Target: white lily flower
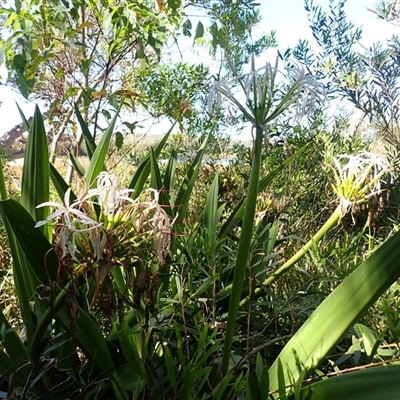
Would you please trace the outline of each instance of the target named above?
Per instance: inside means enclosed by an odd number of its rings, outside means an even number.
[[[222,105],[223,96],[232,102],[243,114],[249,122],[262,126],[270,123],[292,105],[295,105],[295,118],[298,119],[314,111],[317,102],[323,104],[326,99],[326,94],[325,89],[322,83],[316,81],[314,76],[307,74],[304,69],[295,64],[287,73],[282,73],[277,68],[277,64],[274,68],[268,63],[259,69],[255,69],[254,60],[250,72],[235,77],[229,80],[224,79],[215,83],[211,90],[207,100],[208,109],[211,113],[214,104]],[[276,76],[279,71],[283,76],[289,79],[290,85],[285,94],[281,99],[274,99],[273,96],[276,84]],[[239,82],[242,87],[245,95],[245,102],[241,101],[233,95],[231,87],[235,86]]]
[[[351,206],[365,201],[370,197],[382,192],[381,184],[385,182],[383,179],[388,173],[392,179],[393,175],[390,170],[390,166],[387,160],[372,153],[368,152],[363,152],[356,155],[340,155],[332,159],[334,166],[334,172],[336,181],[333,185],[334,190],[338,196],[342,206],[342,213],[345,214]]]
[[[103,214],[109,216],[113,214],[124,202],[135,203],[128,195],[135,190],[131,189],[119,189],[118,186],[117,177],[114,175],[104,171],[99,174],[97,181],[97,188],[89,190],[88,194],[85,199],[97,196],[100,207]]]
[[[52,221],[62,217],[62,221],[65,225],[70,231],[86,231],[102,225],[99,222],[94,220],[78,209],[79,205],[83,202],[78,200],[70,205],[70,197],[71,189],[69,188],[66,192],[64,198],[64,204],[60,203],[52,202],[46,202],[39,205],[35,208],[39,208],[47,206],[54,208],[57,210],[50,215],[46,219],[42,221],[38,221],[35,226],[36,228],[44,225]],[[86,228],[80,229],[76,227],[76,222],[79,225],[89,226]]]

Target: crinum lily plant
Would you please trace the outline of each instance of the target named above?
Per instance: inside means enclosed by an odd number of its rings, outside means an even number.
[[[285,273],[317,242],[331,229],[335,226],[341,218],[357,204],[364,202],[381,191],[380,182],[389,172],[389,166],[386,161],[371,153],[365,153],[353,156],[339,156],[333,159],[335,182],[333,189],[338,196],[339,204],[337,208],[321,229],[292,257],[266,278],[261,287],[256,288],[252,294],[242,298],[242,290],[249,261],[251,239],[254,223],[263,145],[263,139],[268,145],[268,135],[271,128],[282,115],[286,113],[294,120],[298,120],[313,112],[317,104],[323,104],[327,98],[323,85],[301,67],[292,64],[286,73],[279,72],[276,62],[274,67],[269,64],[256,70],[253,58],[251,72],[217,82],[212,89],[208,99],[208,105],[210,112],[215,105],[222,106],[225,99],[236,106],[243,116],[252,125],[253,141],[253,155],[250,179],[244,211],[243,221],[232,285],[222,364],[222,373],[227,374],[229,365],[238,309],[253,299],[264,294],[267,287],[278,278]],[[240,86],[245,94],[243,102],[233,93]],[[279,85],[277,81],[278,72],[286,81],[285,85]]]
[[[70,201],[71,189],[66,191],[63,204],[52,202],[46,202],[36,206],[39,208],[47,206],[53,208],[54,212],[45,219],[36,223],[35,227],[40,227],[46,224],[55,224],[54,235],[56,252],[59,256],[61,265],[67,262],[73,265],[74,276],[79,276],[91,270],[95,271],[99,285],[113,266],[138,263],[143,250],[160,265],[164,265],[170,246],[170,237],[172,222],[167,214],[158,203],[158,191],[149,188],[145,194],[146,198],[133,199],[128,195],[134,190],[119,188],[116,176],[106,172],[101,172],[97,179],[97,187],[88,190],[88,183],[83,179],[79,181],[77,198],[74,202]]]
[[[244,74],[238,74],[233,64],[228,57],[228,62],[234,76],[216,82],[210,92],[207,103],[211,113],[214,106],[222,106],[225,99],[235,106],[252,127],[253,142],[253,154],[250,178],[245,206],[241,233],[234,272],[222,363],[222,373],[227,374],[231,354],[231,350],[235,329],[237,315],[241,299],[243,284],[248,264],[251,240],[253,229],[257,198],[262,155],[263,141],[268,145],[268,135],[271,128],[284,113],[293,112],[293,118],[299,119],[313,111],[317,103],[323,103],[326,98],[324,86],[308,73],[302,67],[292,64],[285,73],[278,71],[278,58],[274,67],[269,63],[257,70],[253,56],[250,71]],[[285,81],[285,85],[279,84],[278,73]],[[236,95],[237,88],[241,88],[243,94]]]

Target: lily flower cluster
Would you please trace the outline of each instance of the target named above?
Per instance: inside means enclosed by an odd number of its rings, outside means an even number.
[[[382,189],[381,184],[385,183],[384,178],[388,176],[391,181],[395,178],[391,171],[390,166],[387,160],[377,155],[370,152],[363,152],[356,155],[340,155],[333,158],[333,169],[335,182],[332,186],[333,190],[338,196],[341,205],[342,215],[346,214],[350,208],[357,204],[365,202],[372,196],[381,193]]]
[[[253,56],[251,71],[245,74],[237,75],[229,79],[223,79],[215,82],[211,90],[207,99],[207,104],[210,114],[216,105],[221,106],[225,97],[227,99],[239,109],[249,122],[256,126],[266,126],[272,123],[281,114],[291,106],[295,106],[295,118],[298,119],[310,113],[314,110],[317,103],[323,104],[326,99],[326,94],[325,89],[322,83],[316,81],[315,77],[306,73],[305,69],[297,65],[293,65],[286,74],[278,70],[278,58],[274,67],[269,63],[258,69],[255,68],[254,56]],[[278,72],[288,81],[288,86],[285,90],[283,95],[278,96],[277,77]],[[245,104],[234,95],[233,89],[238,83],[241,87],[245,95]],[[233,72],[235,73],[234,67],[232,67]]]
[[[119,188],[116,176],[103,171],[97,178],[97,187],[89,190],[86,181],[81,182],[81,186],[76,200],[71,202],[71,189],[67,190],[64,197],[64,203],[46,202],[37,206],[38,208],[47,206],[53,208],[54,212],[44,220],[37,222],[36,227],[56,222],[55,236],[56,244],[61,250],[61,258],[68,257],[81,264],[91,258],[94,262],[109,258],[111,254],[120,258],[128,251],[143,245],[148,246],[150,242],[152,250],[158,258],[159,262],[163,265],[169,251],[172,223],[166,212],[158,203],[158,192],[152,189],[146,192],[149,198],[152,193],[154,199],[132,199],[129,195],[133,190]]]

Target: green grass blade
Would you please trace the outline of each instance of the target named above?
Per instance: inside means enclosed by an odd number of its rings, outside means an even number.
[[[151,168],[150,163],[150,157],[151,151],[146,155],[146,156],[141,162],[138,166],[133,176],[129,185],[129,189],[134,189],[133,198],[137,198],[140,194],[147,180],[150,173]],[[174,124],[170,129],[159,142],[155,145],[153,150],[156,158],[158,158],[170,135],[176,124]]]
[[[95,151],[97,147],[92,135],[89,130],[87,123],[84,120],[81,114],[77,105],[78,104],[74,104],[75,113],[79,124],[81,128],[84,139],[89,160],[91,160]]]
[[[96,185],[96,179],[100,172],[105,171],[105,160],[107,156],[110,142],[117,119],[118,118],[120,109],[119,108],[112,120],[110,124],[104,133],[91,159],[87,170],[85,174],[85,178],[91,188]]]
[[[363,314],[379,297],[388,287],[400,277],[400,270],[398,266],[400,239],[400,231],[388,240],[355,270],[327,297],[286,345],[270,369],[270,390],[278,390],[278,364],[282,364],[287,385],[296,382],[302,370],[312,372],[329,352]]]
[[[370,368],[327,379],[310,385],[306,390],[312,394],[306,399],[315,400],[385,400],[392,400],[400,397],[400,365],[383,366]]]
[[[24,158],[24,165],[22,174],[21,191],[21,203],[30,214],[36,222],[46,219],[50,211],[48,207],[35,208],[37,205],[49,201],[49,181],[50,171],[49,162],[48,145],[44,126],[43,119],[38,107],[36,107],[26,146]],[[45,224],[42,230],[46,237],[50,240],[52,235],[51,228]]]

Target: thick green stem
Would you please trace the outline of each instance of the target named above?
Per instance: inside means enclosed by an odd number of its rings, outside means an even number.
[[[312,247],[314,243],[318,243],[326,234],[329,231],[334,227],[335,227],[342,213],[341,210],[341,206],[338,206],[332,215],[312,238],[294,255],[264,281],[264,285],[269,285],[286,272],[306,254],[308,250]]]
[[[225,376],[228,370],[231,351],[236,326],[236,322],[246,271],[248,265],[250,248],[257,198],[261,163],[262,147],[263,131],[261,127],[257,125],[256,130],[256,137],[254,145],[254,153],[247,196],[245,204],[242,227],[237,254],[232,286],[232,292],[230,300],[227,323],[223,353],[222,366],[222,372]]]
[[[302,258],[313,245],[314,244],[319,242],[332,228],[336,226],[342,214],[341,206],[339,205],[328,220],[325,223],[311,239],[294,255],[287,261],[277,270],[268,277],[263,283],[264,286],[268,286],[285,273]],[[246,297],[240,302],[240,306],[244,306],[252,299],[257,298],[263,295],[265,291],[264,288],[256,288],[252,295]]]

